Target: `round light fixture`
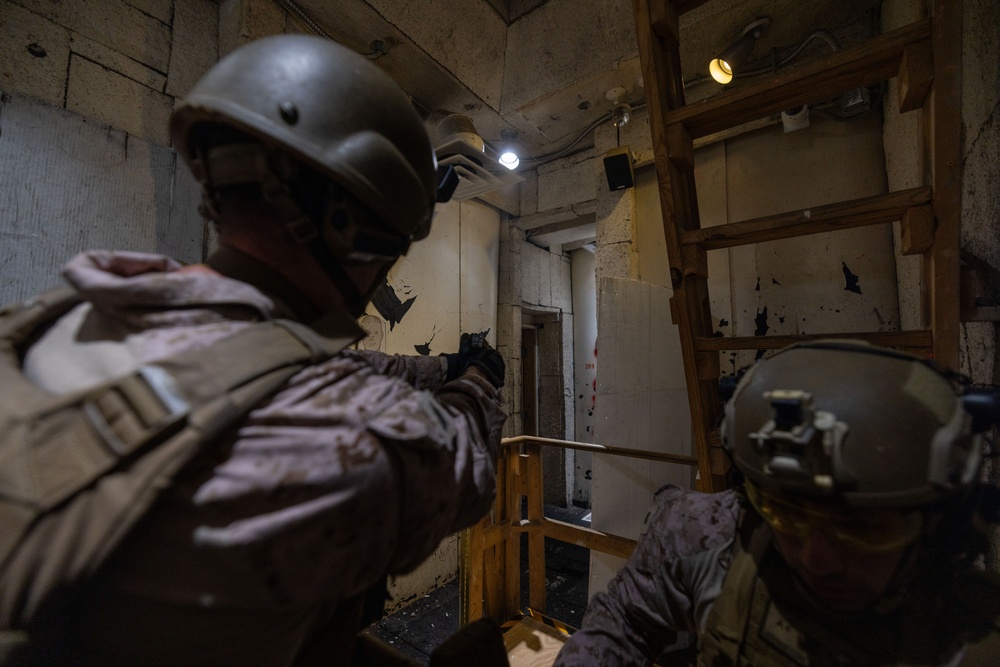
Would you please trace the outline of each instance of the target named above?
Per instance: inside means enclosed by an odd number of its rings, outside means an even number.
[[[516,169],[519,165],[520,161],[515,149],[515,143],[518,137],[518,131],[506,128],[501,131],[501,139],[505,142],[500,150],[499,163],[510,170]]]
[[[499,156],[499,163],[510,170],[516,169],[519,165],[519,158],[511,149],[507,149]]]
[[[764,17],[752,22],[744,28],[740,39],[729,46],[716,58],[710,61],[709,70],[713,79],[721,84],[728,84],[734,79],[734,69],[740,68],[749,58],[756,42],[768,27],[770,23],[770,18]]]

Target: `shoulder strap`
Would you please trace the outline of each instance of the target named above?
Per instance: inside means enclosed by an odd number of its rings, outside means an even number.
[[[205,444],[287,383],[301,369],[335,355],[360,337],[352,320],[325,336],[290,320],[256,323],[214,344],[142,366],[133,373],[82,392],[57,397],[41,389],[22,376],[17,346],[80,301],[62,296],[0,313],[0,388],[6,395],[0,403],[0,560],[0,627],[8,626],[13,617],[24,614],[9,607],[13,597],[7,586],[41,591],[88,574],[102,562],[183,465]],[[53,566],[52,560],[63,557],[58,549],[47,552],[45,570],[29,562],[27,572],[13,555],[29,539],[40,549],[49,544],[68,546],[65,564]],[[76,515],[76,520],[60,520],[60,514]]]

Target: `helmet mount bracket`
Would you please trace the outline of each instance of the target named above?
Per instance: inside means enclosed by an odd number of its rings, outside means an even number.
[[[816,491],[830,493],[836,489],[853,486],[854,477],[844,466],[840,452],[849,428],[832,413],[814,409],[812,395],[802,390],[773,390],[765,393],[764,399],[770,401],[774,416],[756,432],[749,434],[752,447],[767,460],[762,469],[766,475],[798,485],[812,486]]]

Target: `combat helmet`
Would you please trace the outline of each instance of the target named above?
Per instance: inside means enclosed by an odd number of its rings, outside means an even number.
[[[967,490],[977,481],[983,457],[982,427],[974,397],[967,396],[953,378],[922,358],[856,341],[831,340],[794,345],[754,365],[743,375],[726,407],[722,431],[723,443],[737,468],[753,486],[798,496],[835,497],[838,503],[857,507],[907,508],[928,505],[946,496]]]
[[[331,40],[306,35],[290,34],[262,38],[226,55],[203,76],[173,114],[171,128],[173,144],[205,190],[204,208],[211,218],[213,188],[243,183],[260,183],[265,197],[288,221],[290,230],[325,264],[339,260],[369,261],[395,258],[406,252],[411,241],[427,237],[437,196],[436,159],[420,115],[392,79],[372,62]],[[331,184],[328,209],[305,217],[292,189],[302,164]],[[199,142],[200,128],[221,126],[251,137],[256,145],[234,143],[207,149]]]

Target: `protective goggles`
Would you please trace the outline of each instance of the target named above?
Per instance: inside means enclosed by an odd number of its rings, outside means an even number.
[[[774,531],[804,539],[814,530],[818,530],[831,541],[849,549],[866,552],[885,552],[904,547],[917,539],[923,529],[923,517],[919,511],[877,510],[857,508],[826,508],[813,503],[781,497],[763,490],[747,481],[745,485],[749,500],[758,513]]]

